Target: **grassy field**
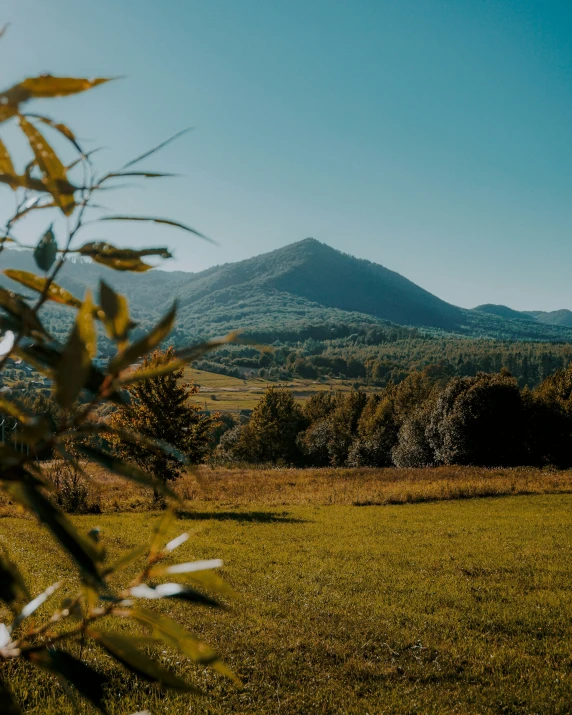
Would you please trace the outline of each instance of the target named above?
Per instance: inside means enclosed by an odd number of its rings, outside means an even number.
[[[195,369],[190,367],[185,367],[185,380],[194,382],[200,386],[200,394],[193,398],[193,402],[199,403],[207,410],[216,411],[237,412],[243,409],[253,409],[268,386],[277,384],[261,378],[254,378],[242,379]],[[295,379],[279,383],[281,387],[290,390],[297,401],[304,401],[317,392],[335,390],[347,392],[352,390],[352,381],[336,379],[331,379],[326,382],[300,379]],[[367,392],[376,391],[372,388],[361,388]]]
[[[174,489],[189,506],[203,505],[209,508],[222,509],[253,505],[270,506],[314,505],[367,506],[415,503],[497,496],[543,494],[572,494],[572,471],[542,470],[533,468],[487,469],[468,467],[446,467],[417,469],[333,468],[315,469],[214,467],[202,466],[186,474],[174,484]],[[148,511],[152,506],[152,492],[112,474],[93,464],[85,464],[84,469],[91,478],[89,499],[103,512]],[[0,517],[18,516],[22,512],[0,491]]]
[[[110,697],[110,712],[126,714],[147,708],[155,715],[162,713],[419,713],[570,713],[572,700],[572,494],[548,494],[381,506],[298,504],[275,506],[235,498],[189,505],[173,528],[172,535],[188,530],[193,538],[179,550],[178,559],[221,557],[225,560],[224,576],[240,594],[232,609],[223,613],[184,608],[173,602],[161,606],[215,646],[245,682],[243,691],[215,675],[194,668],[173,652],[159,652],[164,663],[202,686],[207,694],[200,698],[162,693],[127,676],[120,679]],[[0,537],[19,561],[25,556],[28,579],[37,592],[57,578],[45,556],[46,542],[39,527],[29,519],[1,518]],[[76,522],[83,531],[99,525],[109,545],[110,557],[147,539],[155,516],[147,512],[76,517]],[[27,713],[72,713],[58,683],[31,671],[7,673]],[[84,655],[102,669],[111,667],[105,656],[94,650]],[[60,562],[69,578],[73,576],[63,557]]]

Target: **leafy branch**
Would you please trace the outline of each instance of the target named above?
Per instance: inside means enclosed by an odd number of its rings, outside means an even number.
[[[143,257],[171,258],[168,248],[127,249],[93,238],[77,246],[78,235],[107,221],[145,221],[178,229],[207,240],[201,233],[177,221],[160,217],[113,214],[86,221],[87,212],[98,207],[95,198],[125,177],[157,179],[169,174],[132,169],[178,135],[133,159],[118,170],[97,174],[91,157],[68,126],[41,113],[26,111],[30,101],[79,94],[110,81],[106,78],[89,79],[44,75],[25,79],[0,94],[0,123],[16,122],[30,149],[31,159],[19,173],[7,146],[0,138],[0,182],[15,193],[15,209],[0,236],[0,253],[7,242],[32,251],[40,274],[6,268],[3,274],[37,295],[34,300],[0,287],[0,371],[16,356],[52,381],[54,397],[65,416],[55,429],[43,415],[34,414],[6,396],[0,396],[0,411],[18,421],[18,440],[30,448],[23,453],[8,441],[0,444],[0,487],[14,500],[37,517],[73,560],[81,581],[81,590],[72,598],[68,598],[39,625],[26,628],[30,616],[56,593],[63,583],[59,581],[32,599],[16,564],[6,555],[0,557],[0,598],[13,612],[12,622],[0,624],[0,674],[2,661],[24,660],[67,681],[104,713],[108,678],[65,649],[91,639],[116,660],[141,677],[168,687],[197,693],[197,688],[174,675],[141,650],[141,637],[100,629],[102,618],[122,618],[152,631],[144,642],[162,641],[202,666],[208,666],[239,683],[238,679],[222,662],[216,653],[170,618],[140,606],[142,600],[181,599],[195,605],[220,608],[218,597],[233,593],[213,570],[223,565],[218,560],[170,565],[164,560],[187,539],[186,533],[164,545],[165,534],[176,513],[169,508],[158,524],[148,549],[140,547],[109,565],[97,533],[82,534],[49,498],[49,483],[43,471],[41,458],[55,452],[79,469],[75,454],[82,453],[123,477],[177,499],[163,481],[132,463],[90,445],[89,438],[107,433],[182,460],[186,457],[170,444],[133,430],[102,424],[93,419],[94,409],[104,402],[126,403],[126,386],[170,374],[222,344],[236,339],[234,334],[172,352],[168,363],[132,372],[131,365],[145,357],[167,338],[176,320],[176,304],[149,333],[136,340],[130,336],[135,325],[126,299],[101,280],[96,303],[89,290],[81,301],[55,281],[71,253],[118,271],[143,273],[153,268]],[[20,220],[36,211],[65,217],[63,236],[57,236],[52,221],[35,246],[26,246],[16,234]],[[73,328],[64,344],[54,339],[42,322],[40,308],[49,301],[75,310]],[[117,349],[106,371],[96,366],[98,322]],[[63,137],[78,155],[66,166],[43,133],[44,126]],[[137,577],[117,591],[108,580],[145,555],[145,562]],[[15,713],[19,711],[16,702],[0,675],[0,696]],[[81,169],[82,182],[77,184],[69,178],[74,169]]]

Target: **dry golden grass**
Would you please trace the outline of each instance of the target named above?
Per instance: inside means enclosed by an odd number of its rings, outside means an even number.
[[[487,469],[468,467],[443,467],[428,469],[297,469],[211,469],[203,467],[180,481],[177,488],[184,499],[231,504],[246,505],[251,503],[270,506],[279,505],[375,505],[398,504],[478,497],[523,494],[572,493],[572,471],[546,471],[529,468],[505,469]]]
[[[332,505],[384,505],[523,494],[541,494],[572,493],[572,471],[542,470],[524,467],[511,469],[487,469],[472,467],[445,467],[421,469],[345,469],[286,469],[231,468],[202,466],[182,476],[173,487],[190,507],[213,502],[222,507],[251,505],[270,506],[305,505],[323,506]],[[143,511],[152,507],[150,491],[114,475],[95,465],[89,464],[84,467],[91,478],[90,497],[106,512]],[[18,508],[0,495],[0,516],[13,516],[19,513]]]

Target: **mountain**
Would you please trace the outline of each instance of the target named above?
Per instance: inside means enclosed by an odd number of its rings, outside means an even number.
[[[535,320],[535,317],[533,313],[527,313],[515,310],[503,305],[491,304],[484,304],[473,308],[474,311],[514,320]]]
[[[572,311],[565,309],[548,312],[540,311],[527,311],[527,314],[532,317],[538,322],[545,324],[567,327],[572,327]]]
[[[198,313],[214,304],[229,305],[236,299],[249,305],[258,303],[258,299],[283,302],[296,310],[313,312],[317,306],[338,311],[363,314],[401,325],[429,326],[450,330],[462,320],[461,310],[445,302],[398,274],[379,265],[344,254],[314,239],[307,239],[242,262],[220,266],[190,276],[177,295],[182,308]]]
[[[176,299],[179,307],[176,337],[185,340],[220,334],[232,329],[240,329],[262,340],[294,341],[311,337],[323,339],[368,333],[370,342],[378,343],[418,335],[419,329],[430,333],[517,340],[572,341],[572,314],[569,310],[550,313],[515,311],[507,307],[488,304],[466,310],[447,303],[397,273],[377,264],[342,253],[314,239],[304,240],[243,261],[216,266],[198,273],[151,271],[145,274],[118,273],[89,262],[67,262],[57,281],[80,298],[88,287],[96,288],[101,277],[128,297],[133,317],[143,329],[158,319]],[[24,270],[35,270],[31,253],[5,250],[0,258],[1,265]],[[46,308],[53,329],[57,329],[57,318],[53,308]],[[2,277],[0,284],[16,288],[14,283]]]

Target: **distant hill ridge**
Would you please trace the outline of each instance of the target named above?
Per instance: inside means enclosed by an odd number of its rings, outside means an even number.
[[[154,321],[176,299],[179,305],[178,329],[187,336],[202,337],[221,333],[234,328],[265,334],[303,335],[306,327],[308,335],[350,332],[355,328],[381,331],[381,337],[399,326],[478,337],[518,340],[543,340],[572,341],[572,311],[562,310],[550,313],[538,311],[520,312],[504,306],[485,304],[469,311],[447,303],[401,275],[378,264],[348,255],[314,239],[309,238],[264,254],[238,262],[213,267],[198,273],[151,271],[144,275],[114,272],[104,267],[88,263],[67,263],[58,280],[63,286],[81,298],[87,286],[95,288],[101,277],[128,296],[135,320]],[[35,270],[31,253],[5,250],[0,258],[3,267]],[[15,284],[2,276],[0,283],[15,289]]]

